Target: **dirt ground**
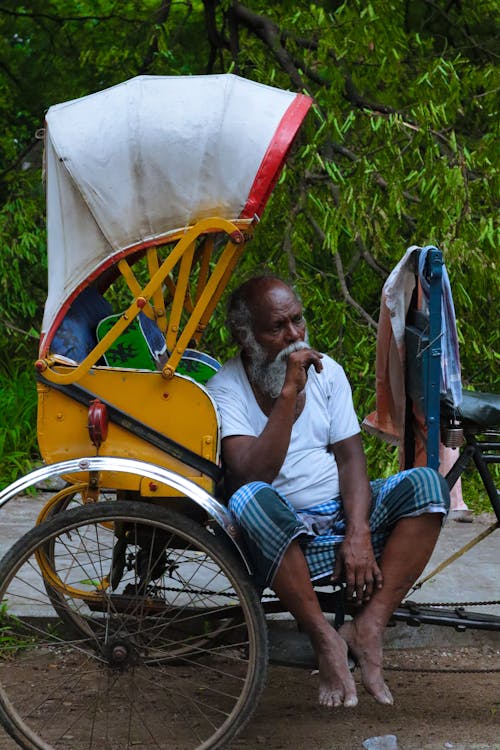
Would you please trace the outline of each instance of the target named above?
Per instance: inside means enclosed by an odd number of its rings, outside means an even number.
[[[500,642],[499,648],[485,647],[454,650],[421,649],[386,651],[385,667],[403,667],[407,669],[466,669],[499,670],[491,673],[433,673],[386,671],[386,677],[395,698],[395,705],[391,707],[380,706],[359,687],[359,705],[354,709],[323,710],[316,706],[316,679],[308,671],[272,666],[267,687],[256,713],[240,738],[232,745],[239,750],[258,750],[259,746],[271,750],[363,750],[363,741],[373,736],[396,735],[398,750],[500,750]]]
[[[230,746],[236,750],[315,750],[363,750],[363,741],[375,736],[395,735],[398,750],[500,750],[500,642],[498,648],[487,646],[453,649],[395,649],[386,651],[386,676],[396,701],[393,707],[381,707],[359,687],[360,704],[354,709],[321,710],[316,704],[317,679],[307,670],[271,666],[267,686],[256,712],[240,737]],[[17,746],[0,730],[0,750],[16,750]],[[397,671],[399,667],[408,670],[484,670],[480,672],[451,672]],[[26,675],[27,685],[31,682],[30,676]]]

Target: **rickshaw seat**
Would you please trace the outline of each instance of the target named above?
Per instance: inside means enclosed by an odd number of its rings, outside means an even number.
[[[121,313],[113,314],[111,305],[94,287],[90,286],[83,290],[74,301],[54,336],[51,346],[52,353],[60,355],[78,363],[86,357],[120,317]],[[105,353],[103,359],[106,365],[117,368],[126,368],[156,371],[161,368],[159,364],[167,353],[164,335],[153,320],[149,318],[141,311],[125,331]],[[187,348],[177,368],[178,374],[185,375],[204,385],[208,380],[220,367],[220,363],[208,353]]]
[[[457,419],[461,421],[469,423],[472,428],[476,427],[485,429],[494,427],[500,424],[500,394],[487,393],[468,390],[464,390],[462,394],[462,403],[456,408],[447,395],[441,398],[441,412],[443,416],[452,419]]]

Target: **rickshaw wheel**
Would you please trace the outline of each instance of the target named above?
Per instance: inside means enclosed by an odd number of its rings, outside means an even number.
[[[3,650],[4,669],[0,670],[0,722],[24,749],[127,750],[136,749],[214,750],[225,747],[237,735],[252,713],[265,682],[267,663],[267,633],[260,599],[241,562],[232,549],[206,529],[176,513],[138,502],[115,502],[90,505],[59,513],[30,531],[15,544],[0,563],[1,624],[4,633],[9,633],[10,650]],[[101,581],[111,576],[116,542],[125,539],[126,566],[116,589],[100,589]],[[78,637],[74,638],[59,617],[55,618],[51,590],[58,589],[56,613],[62,600],[80,624]],[[54,567],[63,586],[53,579],[47,590],[37,561],[45,556],[48,548],[52,550]],[[215,648],[200,637],[203,632],[209,633],[215,622],[219,640]]]

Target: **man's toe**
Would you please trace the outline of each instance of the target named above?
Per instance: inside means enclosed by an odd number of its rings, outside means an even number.
[[[354,707],[358,705],[358,700],[357,695],[353,694],[355,695],[347,695],[344,701],[344,706],[347,707]]]

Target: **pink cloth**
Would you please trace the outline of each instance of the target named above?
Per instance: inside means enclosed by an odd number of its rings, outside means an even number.
[[[405,344],[404,333],[406,316],[415,287],[415,275],[410,261],[412,253],[418,247],[412,246],[406,252],[404,256],[390,274],[383,287],[378,324],[376,359],[376,411],[368,415],[363,422],[363,427],[369,432],[376,434],[382,439],[400,447],[400,463],[405,464],[401,446],[401,439],[404,433],[405,415]]]

